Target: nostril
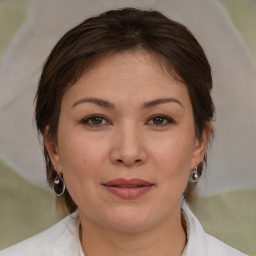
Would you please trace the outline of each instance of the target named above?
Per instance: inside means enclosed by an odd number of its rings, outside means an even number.
[[[143,161],[141,159],[137,159],[132,163],[139,163]],[[121,163],[123,163],[126,162],[121,159],[117,159],[116,162]]]

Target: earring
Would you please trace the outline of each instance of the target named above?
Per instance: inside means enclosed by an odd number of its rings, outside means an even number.
[[[200,178],[200,174],[198,172],[198,167],[196,166],[195,168],[191,170],[189,178],[189,182],[194,182],[192,183],[198,182]]]
[[[57,174],[53,182],[53,189],[56,195],[59,196],[63,195],[65,191],[65,184],[60,172],[57,172]]]

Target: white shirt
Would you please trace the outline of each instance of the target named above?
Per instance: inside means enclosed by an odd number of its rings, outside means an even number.
[[[80,242],[79,235],[79,228],[80,222],[78,216],[78,210],[49,229],[31,238],[26,240],[0,252],[0,256],[84,256]],[[188,241],[183,254],[185,256],[246,256],[246,255],[227,245],[213,237],[205,233],[200,223],[190,210],[185,202],[183,202],[182,207],[187,224],[188,232]]]

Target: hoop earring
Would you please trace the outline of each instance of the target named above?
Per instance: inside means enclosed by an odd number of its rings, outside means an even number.
[[[198,167],[196,166],[195,168],[191,170],[189,177],[189,182],[195,183],[198,182],[201,176],[200,175],[198,172]]]
[[[53,189],[56,195],[56,196],[60,196],[64,194],[66,186],[65,188],[65,184],[60,172],[57,172],[57,174],[53,182]]]

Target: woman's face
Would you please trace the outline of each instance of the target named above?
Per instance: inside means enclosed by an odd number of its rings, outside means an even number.
[[[204,133],[200,142],[195,136],[195,131],[192,108],[186,87],[163,72],[153,57],[145,52],[132,52],[128,53],[117,54],[107,58],[81,77],[64,95],[62,100],[58,131],[58,147],[51,151],[50,140],[46,138],[46,145],[49,150],[52,162],[56,170],[63,173],[66,186],[73,200],[78,206],[81,220],[97,224],[103,227],[119,230],[141,230],[152,227],[166,220],[174,222],[180,219],[180,200],[188,181],[189,172],[202,161],[207,142],[207,132]]]

